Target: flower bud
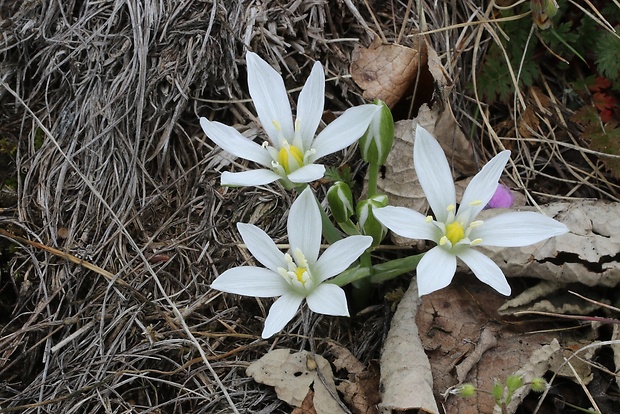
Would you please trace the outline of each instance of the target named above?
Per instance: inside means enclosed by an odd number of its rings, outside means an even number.
[[[342,181],[338,181],[330,187],[327,193],[327,198],[330,209],[336,222],[341,223],[348,221],[355,212],[353,205],[352,193],[348,185]]]
[[[454,390],[453,394],[455,394],[465,398],[474,396],[476,393],[476,389],[473,384],[467,383],[465,383]]]
[[[504,392],[504,388],[502,383],[496,380],[493,386],[492,390],[492,394],[495,401],[497,405],[501,405],[503,398]]]
[[[523,380],[521,376],[519,375],[510,375],[506,380],[506,385],[509,394],[513,394],[516,390],[523,386]]]
[[[543,392],[548,388],[548,384],[545,379],[538,377],[532,379],[530,386],[533,391],[538,392]]]
[[[530,6],[534,22],[541,30],[545,30],[551,27],[552,23],[551,18],[555,16],[559,10],[559,6],[556,0],[530,0]]]
[[[358,224],[361,232],[365,235],[369,235],[373,237],[373,246],[379,245],[387,233],[387,228],[375,218],[372,212],[372,208],[379,208],[387,206],[388,198],[384,195],[375,195],[369,199],[359,202],[357,206],[357,210]]]
[[[385,164],[388,155],[392,147],[394,138],[394,121],[390,109],[384,102],[377,100],[375,104],[382,107],[375,113],[366,132],[359,140],[359,146],[362,157],[366,162],[381,165]]]

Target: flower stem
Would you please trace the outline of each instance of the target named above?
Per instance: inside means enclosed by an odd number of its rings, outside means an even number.
[[[377,163],[369,163],[368,168],[368,180],[367,199],[373,197],[377,192],[377,182],[379,173],[380,165]]]
[[[372,293],[371,277],[365,277],[352,282],[353,289],[352,294],[352,306],[355,313],[367,307]],[[373,269],[371,256],[369,249],[360,256],[360,267],[368,269],[370,273],[369,276],[372,276],[372,271]]]

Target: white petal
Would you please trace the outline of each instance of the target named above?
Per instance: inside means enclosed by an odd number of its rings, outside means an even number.
[[[320,164],[309,164],[304,166],[293,172],[287,176],[290,181],[296,183],[308,183],[320,179],[324,176],[325,172],[325,167]]]
[[[293,129],[292,116],[288,95],[283,81],[280,75],[266,62],[253,52],[248,52],[246,56],[248,76],[248,87],[259,117],[263,127],[269,136],[273,144],[279,148],[280,144],[277,140],[279,134],[273,122],[274,120],[279,123],[285,138],[292,138],[294,133]]]
[[[281,178],[280,176],[271,170],[262,169],[233,173],[231,172],[223,172],[221,178],[221,185],[226,186],[256,186],[265,185],[275,181]]]
[[[284,258],[284,254],[277,247],[273,240],[261,229],[251,224],[241,223],[237,223],[237,227],[248,249],[257,260],[266,267],[277,273],[278,266],[286,268],[286,262]]]
[[[271,307],[265,322],[264,329],[261,336],[266,339],[272,336],[283,329],[288,322],[295,316],[304,297],[294,292],[290,292],[277,299]]]
[[[316,287],[306,299],[309,307],[313,312],[327,315],[338,316],[349,316],[346,297],[344,290],[336,285],[328,283],[323,283]]]
[[[499,184],[499,179],[510,156],[510,151],[506,150],[501,152],[491,159],[473,178],[467,187],[464,193],[459,210],[459,217],[463,208],[468,217],[464,219],[469,222],[484,208],[495,193]]]
[[[287,225],[289,241],[292,249],[299,248],[309,263],[314,264],[317,259],[321,242],[322,228],[321,216],[317,202],[309,186],[307,187],[292,204],[289,214]]]
[[[323,113],[325,94],[325,77],[323,67],[320,62],[315,62],[310,75],[299,95],[297,106],[296,120],[299,124],[300,132],[303,143],[303,148],[306,150],[310,148]]]
[[[457,255],[473,271],[473,272],[478,279],[492,287],[500,293],[507,296],[511,294],[511,289],[501,269],[489,258],[483,254],[473,249],[467,249]]]
[[[419,180],[433,212],[438,221],[445,222],[448,217],[448,212],[447,208],[451,205],[456,205],[456,198],[454,185],[450,167],[445,156],[445,154],[438,142],[429,132],[418,124],[416,128],[416,134],[414,144],[414,167]]]
[[[383,208],[373,209],[374,216],[384,225],[393,232],[401,236],[413,239],[433,240],[437,242],[440,236],[438,228],[430,222],[426,222],[426,217],[416,211],[403,207],[388,206]]]
[[[481,226],[474,228],[470,234],[471,239],[479,238],[482,239],[481,245],[505,247],[519,247],[533,244],[554,236],[558,236],[566,233],[570,230],[563,224],[542,214],[534,212],[508,212],[485,220]]]
[[[363,135],[374,115],[375,111],[380,110],[380,106],[372,104],[367,104],[347,109],[342,115],[328,125],[315,139],[312,146],[316,151],[314,155],[310,160],[313,161],[342,149],[352,144],[356,141]]]
[[[439,246],[436,246],[424,254],[416,269],[418,292],[419,296],[425,295],[448,286],[453,279],[456,269],[456,257]]]
[[[246,296],[261,297],[272,297],[282,295],[290,291],[290,285],[286,282],[282,276],[268,269],[249,266],[243,266],[230,269],[221,274],[211,285],[211,288],[224,292]]]
[[[248,160],[256,162],[264,166],[270,167],[272,159],[267,150],[260,145],[245,137],[232,127],[216,122],[212,122],[201,116],[200,123],[202,128],[205,133],[210,139],[227,152],[235,156]]]
[[[354,262],[372,243],[372,237],[368,236],[350,236],[335,242],[325,250],[316,263],[312,270],[319,278],[321,282],[331,277],[339,274],[348,268],[350,264]]]

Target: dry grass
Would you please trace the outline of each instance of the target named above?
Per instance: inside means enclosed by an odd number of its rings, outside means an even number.
[[[237,248],[236,221],[253,222],[277,239],[285,236],[285,217],[293,197],[275,186],[265,189],[225,189],[218,186],[221,169],[243,170],[248,165],[229,158],[205,139],[198,126],[198,116],[209,116],[253,134],[257,131],[252,107],[247,100],[243,56],[248,46],[283,72],[291,89],[301,84],[315,59],[323,61],[328,71],[328,109],[336,112],[363,102],[357,87],[346,77],[351,50],[358,42],[369,43],[371,29],[381,28],[385,38],[407,43],[409,33],[447,27],[455,23],[487,18],[467,0],[452,11],[450,1],[422,2],[426,19],[421,22],[413,6],[398,3],[396,13],[381,2],[367,6],[365,1],[266,1],[258,3],[181,0],[30,1],[20,4],[0,1],[2,40],[0,44],[0,133],[16,141],[17,204],[0,210],[0,227],[24,239],[3,235],[12,252],[0,280],[0,411],[67,413],[87,412],[144,413],[288,412],[289,408],[244,375],[245,366],[272,347],[309,348],[322,352],[327,338],[342,342],[364,361],[377,358],[390,309],[379,307],[364,317],[347,320],[320,318],[305,311],[273,342],[259,339],[269,301],[221,295],[209,289],[209,283],[223,270],[252,260],[245,251]],[[610,182],[597,164],[566,160],[567,145],[574,145],[573,153],[584,154],[568,125],[560,130],[550,125],[538,131],[541,144],[535,154],[522,150],[514,165],[515,180],[527,190],[543,162],[560,165],[550,179],[588,190],[587,195],[618,199],[617,183]],[[460,91],[471,76],[472,62],[483,51],[493,26],[456,27],[429,35],[454,81],[453,107],[467,130],[473,124],[490,134],[495,125],[490,117],[482,123],[470,115],[477,104]],[[494,150],[487,140],[475,142],[482,158]],[[352,149],[330,161],[357,163]],[[494,144],[504,146],[510,132],[494,132]],[[536,189],[532,195],[556,196],[558,188]],[[582,195],[576,190],[559,196]]]

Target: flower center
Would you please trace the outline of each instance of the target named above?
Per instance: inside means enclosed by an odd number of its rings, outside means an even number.
[[[285,140],[282,146],[278,153],[278,162],[284,169],[287,174],[289,174],[297,169],[304,164],[304,154],[297,146],[288,144]]]
[[[303,253],[297,248],[293,252],[294,259],[289,253],[286,253],[284,257],[287,264],[287,268],[281,267],[277,269],[279,274],[294,288],[301,293],[307,293],[312,290],[315,286],[307,261]]]
[[[465,231],[463,226],[457,221],[451,223],[446,225],[446,230],[445,235],[450,242],[454,245],[458,242],[465,237]]]

